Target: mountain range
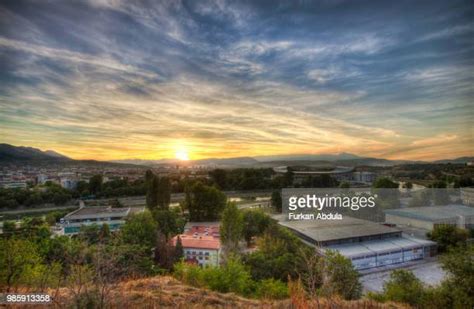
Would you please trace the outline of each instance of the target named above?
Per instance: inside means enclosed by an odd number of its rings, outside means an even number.
[[[31,147],[15,146],[8,144],[0,144],[0,161],[6,162],[17,161],[66,161],[73,160],[65,156],[52,150],[43,151],[39,149]]]
[[[288,165],[295,161],[301,164],[311,164],[329,162],[336,165],[340,165],[355,166],[359,165],[382,166],[389,166],[405,164],[440,163],[440,164],[453,163],[464,163],[474,161],[474,157],[464,157],[452,159],[440,160],[432,162],[401,160],[392,160],[377,158],[364,157],[349,153],[329,154],[306,154],[278,155],[247,157],[223,158],[210,158],[183,162],[176,159],[145,160],[135,159],[104,162],[89,160],[74,160],[53,150],[49,150],[43,151],[34,147],[15,146],[8,144],[0,144],[0,163],[53,162],[51,163],[78,162],[85,162],[89,163],[93,162],[107,164],[123,164],[139,166],[172,165],[193,165],[223,167],[270,167],[280,165]]]

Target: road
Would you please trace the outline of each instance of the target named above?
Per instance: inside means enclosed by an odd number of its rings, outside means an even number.
[[[79,207],[77,205],[70,204],[66,205],[57,206],[49,205],[44,207],[28,208],[17,209],[13,210],[4,210],[0,211],[0,220],[2,215],[17,215],[27,213],[36,213],[67,209],[75,207]],[[244,198],[255,197],[270,196],[273,190],[256,190],[254,191],[224,191],[224,192],[228,198]],[[135,197],[126,197],[118,198],[119,202],[126,206],[131,207],[137,207],[145,205],[145,196],[137,196]],[[177,203],[184,200],[184,193],[176,193],[171,195],[171,203]],[[114,199],[102,199],[90,200],[86,203],[96,203],[100,205],[107,205],[109,201]],[[256,204],[260,204],[257,201]],[[266,204],[263,201],[262,204]]]

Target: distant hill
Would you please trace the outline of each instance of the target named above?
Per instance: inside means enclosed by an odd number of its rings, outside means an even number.
[[[128,164],[123,164],[104,161],[88,160],[75,160],[52,150],[43,151],[39,149],[31,147],[18,146],[2,143],[0,146],[0,164],[26,164],[46,166],[56,165],[67,166],[86,166],[105,167],[132,168],[142,168],[139,166]]]
[[[402,160],[392,160],[377,158],[362,157],[351,153],[327,154],[304,154],[282,155],[259,156],[253,157],[215,158],[210,158],[198,160],[182,161],[175,159],[143,160],[139,159],[133,159],[109,161],[81,160],[74,160],[53,150],[49,150],[43,151],[39,149],[31,147],[15,146],[4,143],[0,145],[0,163],[41,163],[52,164],[56,163],[69,164],[108,165],[146,167],[161,165],[177,165],[213,167],[227,168],[248,167],[272,167],[284,165],[291,165],[296,162],[301,165],[329,164],[344,166],[390,166],[406,164],[427,164],[425,163],[443,164],[452,163],[463,164],[474,161],[474,157],[462,157],[454,159],[439,160],[433,162]]]
[[[259,163],[260,162],[251,157],[237,157],[235,158],[228,158],[220,159],[214,158],[198,160],[193,161],[192,163],[198,165],[208,165],[229,166],[249,166],[254,165]]]
[[[338,154],[305,154],[283,155],[257,156],[253,158],[260,162],[283,161],[333,161],[350,160],[361,159],[362,157],[353,154],[347,153],[340,153]]]
[[[71,159],[63,155],[51,150],[46,151],[42,151],[39,149],[31,147],[15,146],[7,144],[0,144],[0,161],[8,162],[21,161],[67,161],[71,160]]]
[[[250,166],[258,164],[260,162],[250,157],[237,157],[233,158],[226,158],[220,159],[216,158],[212,158],[197,160],[182,161],[175,159],[146,160],[133,159],[129,160],[116,160],[112,162],[119,163],[151,166],[156,165],[171,165],[175,164],[182,165],[195,165],[208,166],[229,167],[246,166]]]
[[[464,164],[469,162],[473,162],[474,161],[474,157],[458,157],[460,158],[450,159],[440,160],[433,162],[436,163],[440,163],[445,164],[449,163],[454,164]]]

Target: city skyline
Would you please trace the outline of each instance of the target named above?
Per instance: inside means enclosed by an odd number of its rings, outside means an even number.
[[[413,160],[434,160],[473,155],[474,143],[473,117],[474,73],[473,22],[474,6],[468,1],[385,2],[351,1],[277,2],[240,3],[220,1],[207,2],[165,1],[149,2],[105,1],[62,2],[5,1],[0,4],[0,96],[0,142],[53,150],[75,159],[119,160],[124,159],[160,159],[164,158],[193,159],[288,154],[353,153],[361,156]]]

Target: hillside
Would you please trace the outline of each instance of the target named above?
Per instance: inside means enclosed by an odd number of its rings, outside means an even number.
[[[20,165],[27,164],[37,166],[51,167],[52,166],[73,167],[77,166],[102,167],[133,168],[146,168],[142,166],[130,164],[91,160],[74,160],[55,151],[51,150],[43,151],[37,148],[20,146],[15,146],[8,144],[0,144],[0,165]]]
[[[110,289],[110,291],[107,295],[107,307],[114,308],[279,308],[283,309],[298,308],[311,308],[316,307],[316,302],[308,303],[297,300],[299,306],[292,303],[290,299],[278,301],[246,299],[231,293],[224,294],[185,285],[171,277],[165,276],[156,276],[158,277],[125,281]],[[370,301],[361,300],[357,301],[345,301],[333,299],[318,299],[319,308],[337,308],[339,309],[360,307],[369,309],[372,308],[409,308],[405,306],[391,303],[386,305]],[[67,289],[63,288],[58,291],[48,291],[53,296],[58,307],[68,307],[72,305],[74,301],[74,293]]]
[[[7,144],[0,144],[0,161],[12,162],[13,161],[68,161],[72,159],[51,150],[46,151],[42,151],[36,148],[30,147],[15,146]]]

